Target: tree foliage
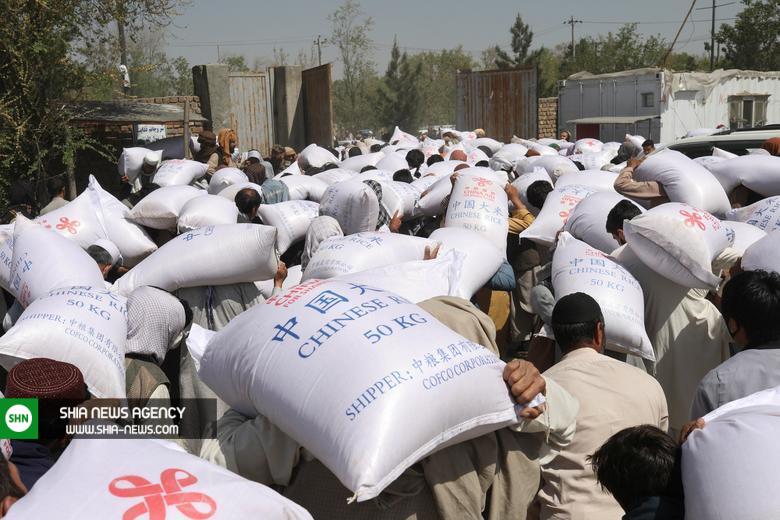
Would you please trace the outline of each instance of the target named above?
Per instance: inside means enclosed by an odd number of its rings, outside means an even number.
[[[230,72],[247,72],[250,70],[249,67],[246,63],[246,58],[242,55],[231,54],[233,55],[225,55],[220,58],[219,62],[228,66]]]
[[[726,66],[730,68],[757,70],[780,70],[780,0],[743,0],[744,8],[738,15],[733,26],[722,24],[716,39],[721,42],[724,50],[724,61]]]
[[[437,51],[428,51],[408,56],[409,65],[420,65],[419,72],[416,71],[416,87],[421,99],[419,110],[420,115],[419,124],[434,125],[453,124],[456,119],[456,84],[455,77],[457,72],[478,68],[479,64],[460,46],[453,49]]]
[[[377,108],[382,126],[387,130],[391,130],[396,125],[402,128],[416,129],[422,119],[420,111],[422,98],[418,87],[422,65],[419,60],[413,64],[405,52],[401,55],[396,38],[394,39],[390,62],[377,95]]]
[[[357,0],[346,0],[328,18],[332,25],[331,34],[328,40],[338,51],[342,65],[342,79],[334,85],[334,109],[337,120],[345,131],[355,132],[365,127],[368,115],[372,110],[371,103],[366,95],[371,78],[375,78],[374,62],[371,57],[374,46],[370,34],[373,23],[371,18],[365,16]]]
[[[497,46],[495,48],[495,65],[501,69],[512,68],[524,66],[529,64],[529,51],[533,38],[533,34],[529,25],[523,22],[522,17],[518,14],[513,25],[510,29],[511,37],[511,48],[513,55],[511,55]]]

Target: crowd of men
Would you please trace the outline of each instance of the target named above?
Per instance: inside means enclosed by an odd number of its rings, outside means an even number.
[[[418,305],[467,339],[492,350],[507,363],[502,377],[519,405],[527,404],[541,391],[547,403],[523,409],[519,424],[440,450],[412,466],[376,499],[351,505],[345,499],[352,495],[322,463],[265,417],[247,417],[227,406],[201,381],[184,339],[192,323],[217,332],[240,314],[266,300],[254,283],[186,288],[172,293],[153,287],[140,287],[127,300],[126,387],[128,400],[178,403],[184,398],[216,401],[216,422],[206,410],[188,415],[189,427],[203,435],[180,441],[185,450],[246,478],[270,486],[308,510],[316,518],[402,518],[682,519],[685,514],[680,445],[694,430],[708,428],[704,416],[723,405],[780,384],[780,273],[741,270],[737,254],[729,250],[713,263],[714,273],[724,279],[718,293],[682,287],[658,274],[625,249],[624,223],[641,213],[634,204],[623,201],[611,209],[603,227],[622,246],[612,254],[639,282],[644,293],[645,327],[653,347],[655,363],[606,350],[605,319],[599,304],[588,294],[576,293],[556,299],[550,279],[551,250],[517,237],[535,221],[515,187],[507,183],[505,190],[511,206],[506,261],[471,301],[443,295]],[[202,131],[194,159],[208,165],[204,182],[223,167],[240,168],[262,191],[244,188],[234,196],[240,222],[262,223],[257,208],[289,200],[288,187],[278,179],[297,159],[295,149],[275,145],[267,158],[255,150],[239,156],[235,130]],[[61,418],[41,422],[39,440],[11,441],[10,456],[0,459],[0,516],[8,511],[53,467],[70,441]],[[95,406],[79,369],[70,363],[35,357],[17,364],[8,372],[3,389],[4,397],[70,400]],[[274,295],[280,293],[291,266],[306,266],[324,240],[345,234],[336,219],[324,215],[313,220],[305,237],[284,254],[274,281]],[[634,180],[640,149],[626,141],[615,163],[626,162],[613,186],[618,193],[651,207],[669,200],[660,182]],[[407,167],[393,173],[393,181],[409,183],[425,176],[425,169],[442,160],[461,161],[452,174],[470,166],[488,166],[487,160],[470,165],[463,150],[448,150],[460,141],[456,134],[444,134],[442,150],[427,157],[418,148],[407,151]],[[48,184],[49,198],[40,210],[32,191],[20,185],[13,191],[7,222],[19,213],[32,218],[67,205],[63,182],[55,177]],[[441,215],[404,220],[381,209],[376,230],[426,237],[443,223],[445,203]],[[135,183],[123,177],[123,202],[130,207],[159,187],[153,183],[160,157],[149,154]],[[86,249],[108,281],[115,281],[127,271],[115,244],[103,239]],[[330,152],[340,159],[381,151],[386,143],[366,140]],[[537,180],[523,194],[530,205],[541,210],[554,186]],[[176,231],[147,230],[159,246],[172,238]],[[311,176],[339,166],[335,162],[301,172]],[[383,186],[374,180],[364,180],[381,202]],[[654,142],[646,140],[641,147],[644,157],[654,153]],[[538,334],[544,325],[553,332],[554,340]],[[777,156],[778,138],[764,147]],[[13,315],[13,298],[6,292],[4,302]],[[572,139],[568,132],[561,133],[561,141]],[[479,147],[490,158],[490,148]]]

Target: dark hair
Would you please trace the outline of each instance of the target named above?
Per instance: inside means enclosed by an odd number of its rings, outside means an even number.
[[[625,220],[630,220],[641,214],[641,211],[636,204],[626,199],[619,202],[612,208],[608,214],[606,222],[606,229],[607,233],[616,233],[618,230],[623,229],[623,224]]]
[[[397,171],[393,175],[393,181],[403,182],[406,183],[411,183],[414,179],[411,173],[408,169],[402,169]]]
[[[329,146],[325,146],[327,147],[323,147],[327,150],[335,157],[340,157],[340,155],[338,151],[334,148]]]
[[[492,150],[488,147],[484,145],[476,147],[480,150],[489,158],[490,158],[494,155],[493,154]]]
[[[554,190],[551,182],[540,180],[530,184],[527,190],[526,195],[529,204],[539,209],[543,207],[545,201],[549,193]]]
[[[64,183],[61,178],[57,177],[53,177],[48,179],[46,183],[47,191],[50,197],[55,197],[64,190]]]
[[[253,188],[245,188],[238,191],[234,199],[236,205],[239,211],[244,215],[248,215],[262,203],[262,196]]]
[[[9,462],[2,456],[0,456],[0,501],[7,497],[22,498],[25,494],[23,490],[15,483],[11,476]]]
[[[98,264],[109,265],[113,264],[112,258],[109,252],[104,249],[104,248],[97,245],[92,245],[87,248],[86,253]]]
[[[749,346],[753,347],[775,341],[780,340],[780,281],[780,274],[761,270],[741,272],[732,278],[724,287],[721,302],[721,311],[725,319],[733,319],[740,327],[744,328],[749,341]]]
[[[372,145],[371,144],[370,151],[371,153],[375,153],[380,151],[382,149],[383,145],[379,143],[377,143]]]
[[[563,352],[568,352],[574,346],[582,342],[588,342],[592,341],[596,334],[597,327],[599,322],[604,324],[603,316],[601,319],[578,323],[551,323],[555,339]]]
[[[177,298],[182,305],[184,310],[185,316],[185,328],[192,323],[193,317],[193,312],[191,307],[188,301],[173,295],[173,296]]]
[[[489,167],[489,162],[485,160],[481,160],[474,164],[476,165],[473,166],[478,167]]]
[[[579,161],[572,161],[579,171],[584,171],[585,169],[584,165]]]
[[[648,146],[650,147],[654,147],[654,141],[650,139],[646,139],[642,144],[642,147]]]
[[[362,155],[362,151],[359,147],[355,146],[354,146],[349,149],[348,153],[348,157],[353,157],[357,156]]]
[[[405,158],[409,166],[409,170],[418,168],[425,162],[425,158],[423,152],[418,149],[412,149],[407,153]]]
[[[330,163],[327,163],[321,167],[320,171],[326,171],[334,169],[338,169],[338,164],[329,162]]]
[[[376,167],[371,165],[366,165],[368,166],[364,166],[360,171],[360,173],[361,173],[378,169]]]
[[[444,161],[444,160],[442,156],[438,154],[433,154],[427,159],[426,163],[429,167],[430,166],[436,163]]]
[[[664,496],[682,499],[683,491],[680,468],[680,449],[675,441],[666,433],[653,425],[640,425],[624,429],[611,436],[590,458],[597,481],[612,494],[624,510],[634,507],[640,499],[656,496]]]

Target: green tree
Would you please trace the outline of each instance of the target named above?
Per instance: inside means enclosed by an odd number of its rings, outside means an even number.
[[[412,63],[406,52],[400,53],[396,39],[394,39],[390,61],[381,86],[377,94],[377,105],[383,127],[390,132],[396,125],[404,129],[415,132],[420,121],[420,104],[421,98],[418,85],[422,68],[422,63],[418,61]]]
[[[82,3],[65,0],[27,1],[21,0],[5,0],[0,4],[7,23],[0,24],[0,195],[4,200],[10,183],[19,178],[29,179],[41,190],[48,177],[68,173],[73,192],[75,185],[73,173],[77,151],[89,148],[96,149],[97,145],[69,122],[74,115],[74,107],[68,102],[76,100],[84,82],[86,74],[82,63],[72,59],[75,54],[74,42],[87,38],[92,14]]]
[[[421,99],[419,109],[420,118],[418,123],[427,126],[454,124],[456,119],[456,72],[475,69],[480,65],[459,46],[453,49],[421,52],[407,57],[410,65],[421,65],[416,80],[416,89]]]
[[[529,25],[524,23],[521,16],[518,14],[510,30],[511,36],[511,48],[513,55],[511,55],[497,46],[495,48],[495,63],[497,67],[502,69],[520,67],[528,64],[529,60],[529,51],[533,38],[533,34]]]
[[[367,121],[373,119],[373,108],[370,103],[372,80],[376,76],[371,56],[374,46],[370,34],[373,23],[371,18],[365,16],[358,2],[354,0],[345,0],[345,2],[328,17],[332,27],[328,40],[338,51],[342,65],[342,79],[334,83],[334,109],[336,125],[345,133],[357,131],[367,126]]]
[[[228,65],[230,72],[247,72],[250,70],[248,65],[246,63],[246,58],[242,55],[223,55],[218,62]]]
[[[743,0],[744,8],[737,16],[733,26],[723,24],[715,38],[722,43],[724,53],[724,61],[726,66],[732,68],[759,70],[780,70],[780,0]]]

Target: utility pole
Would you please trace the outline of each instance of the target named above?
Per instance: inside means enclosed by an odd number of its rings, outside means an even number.
[[[716,46],[715,34],[716,8],[733,4],[737,2],[730,2],[722,4],[716,4],[716,0],[712,0],[712,7],[708,7],[698,8],[695,10],[706,10],[711,9],[711,29],[710,54],[710,65],[709,69],[711,73],[714,69],[715,61],[715,44]]]
[[[583,23],[582,20],[576,20],[571,15],[569,20],[563,22],[563,24],[569,24],[571,27],[571,37],[572,59],[576,58],[575,42],[575,38],[574,27],[576,23]]]
[[[322,63],[322,58],[321,45],[327,43],[327,39],[326,38],[322,38],[321,35],[318,35],[316,40],[315,43],[317,47],[318,51],[318,63],[321,67]]]

